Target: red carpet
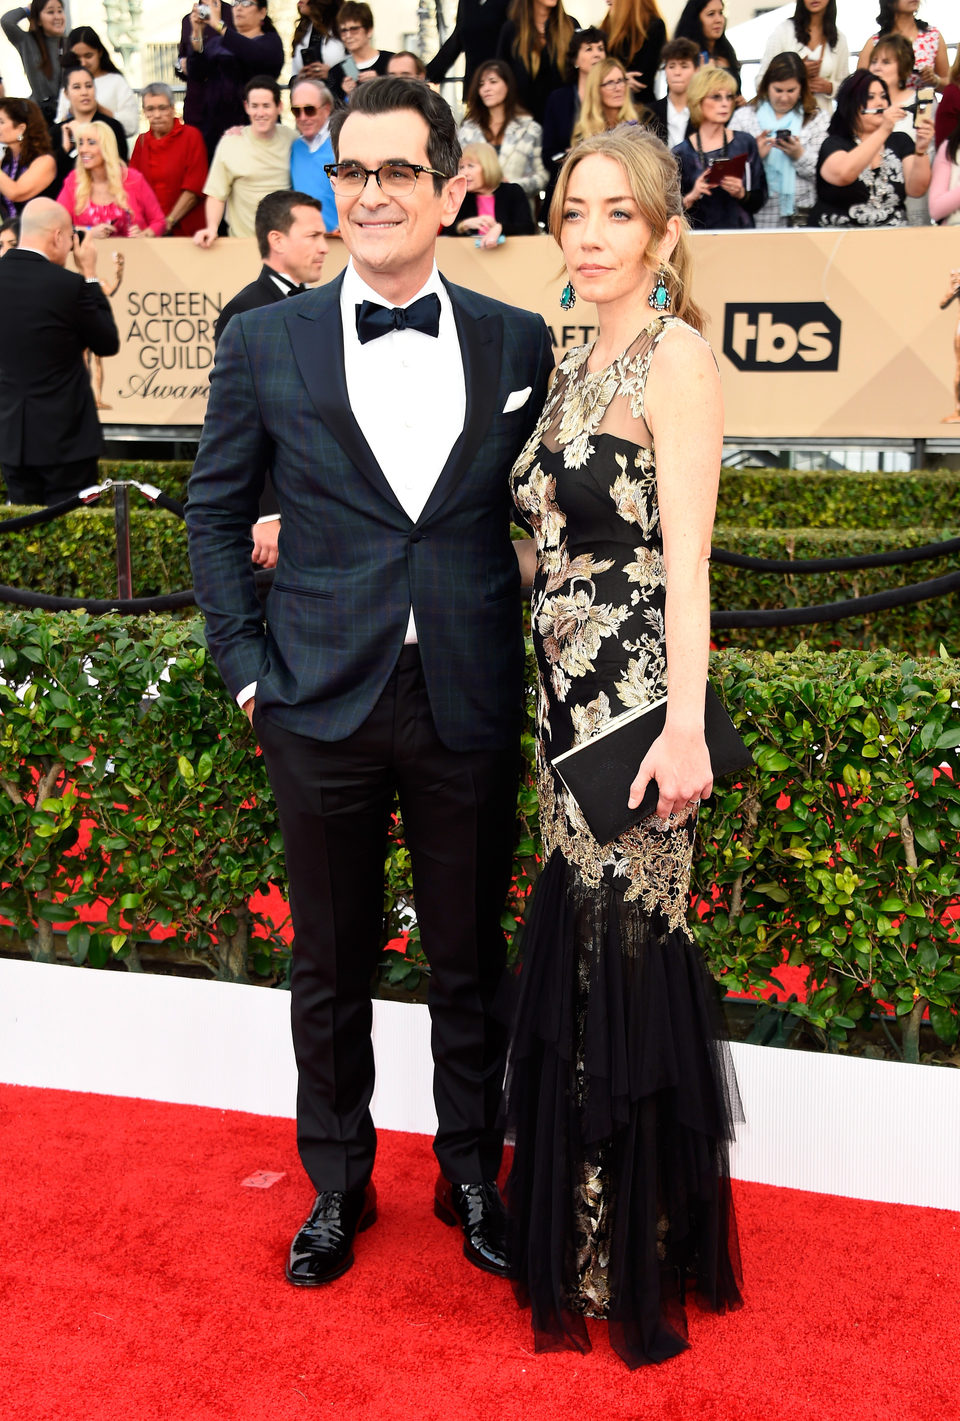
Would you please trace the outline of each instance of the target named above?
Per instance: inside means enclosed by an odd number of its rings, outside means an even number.
[[[318,1292],[297,1292],[281,1276],[287,1245],[313,1198],[296,1156],[292,1121],[108,1097],[0,1086],[0,1195],[4,1217],[0,1263],[0,1415],[4,1421],[267,1421],[333,1416],[349,1421],[561,1421],[954,1421],[960,1414],[960,1214],[887,1206],[745,1184],[736,1187],[744,1262],[746,1307],[722,1319],[690,1309],[690,1351],[660,1367],[629,1373],[612,1353],[598,1324],[593,1354],[532,1354],[528,1318],[516,1308],[508,1284],[476,1272],[461,1258],[457,1236],[432,1216],[433,1158],[426,1138],[383,1134],[376,1175],[381,1207],[380,1222],[358,1241],[356,1267],[342,1279]],[[268,1190],[240,1186],[257,1169],[286,1174]]]

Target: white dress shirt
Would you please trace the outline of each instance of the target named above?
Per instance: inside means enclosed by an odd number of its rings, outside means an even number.
[[[667,144],[671,149],[683,142],[686,136],[689,119],[689,107],[677,110],[668,94],[666,105],[667,131],[668,131]]]
[[[414,523],[419,517],[465,424],[466,398],[462,356],[452,304],[435,265],[427,282],[404,306],[434,291],[440,300],[439,335],[435,338],[413,329],[393,330],[361,346],[356,329],[356,309],[365,299],[387,307],[392,304],[367,285],[356,272],[351,261],[345,268],[340,300],[346,385],[349,404],[361,431],[399,503]],[[417,637],[413,609],[411,605],[404,643],[416,643]],[[256,692],[256,683],[243,688],[236,698],[241,707]]]

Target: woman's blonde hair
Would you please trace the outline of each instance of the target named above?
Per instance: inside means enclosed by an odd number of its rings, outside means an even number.
[[[559,174],[549,214],[549,226],[552,237],[560,244],[564,210],[571,178],[580,163],[589,156],[598,155],[612,159],[620,165],[643,220],[651,229],[644,255],[644,263],[652,274],[664,270],[664,279],[671,296],[673,312],[702,334],[705,318],[690,294],[692,263],[688,226],[683,209],[678,164],[670,149],[650,131],[641,127],[617,129],[587,138],[568,155]],[[680,237],[669,259],[661,258],[657,250],[666,235],[668,219],[680,218]]]
[[[111,196],[119,206],[129,211],[130,205],[124,187],[125,166],[121,163],[115,135],[108,125],[99,120],[94,122],[72,125],[75,142],[81,137],[94,136],[98,141],[106,172],[107,183]],[[89,172],[84,168],[79,152],[76,161],[76,213],[82,212],[89,204],[92,188]]]
[[[594,66],[587,77],[580,114],[571,136],[571,144],[575,146],[579,141],[608,130],[608,122],[603,109],[601,85],[615,71],[620,73],[627,79],[625,65],[617,59],[607,57]],[[630,94],[629,82],[625,82],[622,102],[614,122],[638,121],[639,117]]]
[[[702,101],[714,89],[736,96],[739,91],[737,78],[727,69],[712,64],[699,68],[694,74],[687,91],[687,102],[690,113],[690,124],[695,129],[699,128],[702,121]]]
[[[462,151],[462,158],[471,158],[480,166],[483,176],[485,186],[495,190],[503,181],[503,175],[501,165],[495,148],[491,144],[484,142],[474,142],[464,145]]]

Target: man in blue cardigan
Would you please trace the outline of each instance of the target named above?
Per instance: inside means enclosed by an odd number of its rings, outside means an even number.
[[[333,190],[324,168],[334,161],[334,151],[329,129],[329,123],[333,107],[333,97],[321,80],[301,79],[294,81],[291,91],[291,109],[299,135],[291,147],[291,188],[314,196],[321,204],[323,219],[328,232],[337,230],[338,222]]]

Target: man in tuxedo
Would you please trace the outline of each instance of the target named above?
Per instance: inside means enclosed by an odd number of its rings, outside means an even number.
[[[523,663],[518,570],[510,539],[509,471],[536,421],[554,359],[542,319],[445,283],[433,261],[438,228],[452,221],[465,194],[454,122],[448,106],[420,81],[388,77],[356,89],[349,109],[333,116],[334,182],[340,227],[352,260],[339,280],[289,302],[234,317],[221,340],[187,511],[194,579],[212,650],[227,686],[254,723],[275,793],[285,845],[295,937],[290,1004],[298,1071],[298,1145],[317,1200],[291,1247],[286,1277],[302,1287],[323,1284],[352,1266],[354,1236],[376,1219],[370,986],[381,944],[385,840],[396,793],[412,863],[421,942],[429,959],[438,1162],[434,1212],[462,1229],[467,1260],[490,1272],[506,1272],[503,1208],[496,1187],[502,1144],[496,1121],[504,1064],[504,1034],[490,1010],[506,962],[500,915],[510,875],[518,769]],[[249,529],[268,465],[285,524],[276,575],[262,622],[249,560]]]
[[[69,213],[54,200],[38,197],[24,205],[19,245],[0,262],[0,310],[3,314],[3,339],[0,343],[0,465],[10,503],[52,505],[97,482],[97,460],[102,447],[102,435],[84,356],[85,349],[103,357],[118,353],[119,336],[109,303],[97,279],[95,243],[75,239]],[[80,274],[63,269],[72,250]]]
[[[258,279],[241,289],[223,309],[215,325],[214,341],[218,345],[224,329],[234,315],[280,301],[303,292],[307,284],[319,281],[327,249],[321,203],[315,198],[299,191],[283,190],[267,195],[258,205],[255,218],[255,234],[263,264]],[[254,563],[268,570],[276,565],[280,525],[280,512],[268,470],[260,502],[258,519],[251,529]]]

